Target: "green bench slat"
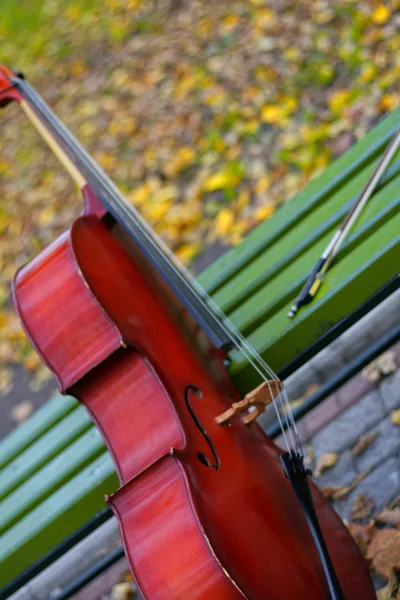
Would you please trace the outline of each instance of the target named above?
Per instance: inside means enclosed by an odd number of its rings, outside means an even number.
[[[81,435],[86,430],[93,425],[91,419],[82,406],[78,406],[72,413],[67,415],[62,421],[58,423],[34,442],[19,455],[0,472],[0,500],[10,493],[20,484],[33,474],[53,457]]]
[[[91,464],[70,480],[2,536],[0,538],[0,586],[4,585],[14,578],[35,561],[42,557],[71,533],[86,522],[97,512],[104,509],[104,495],[109,494],[117,489],[118,483],[111,458],[108,453],[104,453]]]
[[[99,431],[93,426],[74,442],[28,479],[24,482],[0,503],[0,536],[7,529],[23,518],[28,512],[39,505],[42,501],[93,461],[101,454],[105,452],[105,446]]]
[[[224,254],[198,276],[199,283],[210,293],[214,293],[232,277],[234,276],[265,249],[271,246],[298,222],[317,207],[324,198],[339,188],[356,175],[360,169],[382,152],[385,146],[398,128],[400,120],[400,110],[399,108],[385,118],[364,137],[330,165],[320,176],[313,180],[270,218],[249,233],[244,241]]]
[[[0,470],[11,461],[34,441],[75,408],[78,404],[77,400],[71,396],[64,396],[56,395],[45,404],[38,409],[23,425],[18,427],[2,440],[0,446]]]
[[[400,216],[398,213],[392,220],[386,223],[339,262],[335,267],[327,273],[324,284],[317,297],[309,307],[303,308],[292,322],[288,321],[287,314],[292,301],[286,303],[281,309],[248,337],[249,342],[257,349],[274,370],[278,370],[303,349],[319,337],[335,323],[358,306],[361,298],[367,298],[398,273],[400,249]],[[242,393],[259,382],[259,378],[244,360],[238,352],[232,352],[233,363],[231,367],[231,373],[234,381]]]

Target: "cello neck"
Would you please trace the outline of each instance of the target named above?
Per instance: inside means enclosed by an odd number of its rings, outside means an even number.
[[[27,116],[67,170],[80,189],[86,185],[90,186],[106,209],[123,228],[142,253],[212,341],[216,347],[230,346],[231,340],[218,317],[207,305],[198,288],[193,286],[189,277],[172,253],[138,212],[125,198],[113,182],[32,86],[23,79],[13,78],[12,82],[22,97],[21,106]]]

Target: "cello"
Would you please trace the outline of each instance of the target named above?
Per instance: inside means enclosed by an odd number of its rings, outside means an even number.
[[[120,488],[106,499],[117,518],[124,547],[138,591],[146,600],[373,600],[375,595],[368,569],[352,537],[321,492],[309,480],[301,445],[284,389],[274,373],[176,259],[67,128],[22,75],[0,65],[0,107],[16,101],[75,181],[84,198],[84,212],[66,232],[14,275],[13,301],[29,340],[55,376],[61,392],[72,394],[85,406],[108,447],[119,478]],[[242,399],[231,382],[226,368],[227,350],[233,348],[243,353],[256,370],[262,383]],[[276,410],[286,448],[282,452],[264,433],[254,419],[271,402]]]

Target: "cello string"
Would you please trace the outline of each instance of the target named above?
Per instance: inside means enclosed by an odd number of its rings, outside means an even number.
[[[285,389],[275,398],[265,373],[277,380],[278,378],[274,372],[229,320],[223,312],[193,278],[189,272],[181,265],[172,252],[157,235],[135,209],[129,205],[116,186],[86,152],[72,134],[52,112],[46,104],[27,82],[22,82],[25,91],[36,107],[40,101],[41,111],[52,126],[67,144],[72,152],[77,155],[98,183],[101,179],[101,187],[106,189],[121,208],[128,209],[128,218],[134,217],[142,228],[149,242],[162,255],[163,261],[167,256],[179,278],[186,287],[190,284],[191,290],[195,289],[204,306],[212,318],[218,317],[223,328],[238,350],[242,352],[253,367],[267,384],[275,409],[280,427],[288,450],[290,449],[285,433],[285,428],[282,423],[280,411],[283,413],[284,421],[290,437],[292,447],[302,452],[297,430]]]

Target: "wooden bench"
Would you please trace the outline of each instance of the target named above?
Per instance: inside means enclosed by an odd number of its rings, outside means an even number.
[[[329,332],[343,330],[338,325],[349,314],[363,306],[380,290],[399,285],[394,279],[398,272],[400,237],[400,152],[395,158],[329,273],[319,294],[312,304],[302,309],[292,322],[287,317],[287,312],[314,263],[370,173],[400,122],[400,109],[382,121],[364,138],[337,160],[317,179],[313,181],[272,217],[250,233],[243,243],[227,252],[197,278],[235,324],[274,369],[285,377],[321,347],[320,339],[331,339]],[[0,443],[0,586],[4,586],[104,508],[104,495],[117,489],[117,480],[111,459],[99,435],[83,409],[74,398],[58,395],[47,402],[23,425],[14,431]],[[242,393],[258,384],[258,378],[238,352],[232,352],[231,376]]]

